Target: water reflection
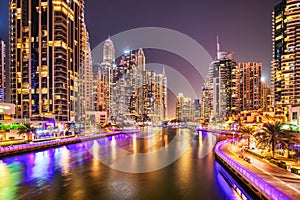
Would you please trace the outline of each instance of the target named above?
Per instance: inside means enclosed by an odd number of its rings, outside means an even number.
[[[167,129],[155,128],[153,134],[150,128],[146,128],[141,133],[143,137],[140,135],[129,135],[123,134],[66,146],[5,158],[0,161],[0,199],[117,199],[193,199],[201,197],[204,199],[227,199],[233,195],[224,193],[222,184],[217,184],[216,174],[214,170],[214,157],[212,152],[202,159],[200,157],[201,150],[214,143],[206,142],[206,139],[213,136],[208,134],[204,134],[199,135],[199,140],[194,140],[194,133],[187,129]],[[138,168],[153,165],[164,160],[164,154],[153,154],[150,160],[144,160],[142,163],[139,158],[139,154],[147,152],[153,153],[162,148],[166,149],[168,153],[175,154],[187,146],[188,148],[178,160],[164,168],[153,172],[137,174],[126,173],[114,170],[101,163],[101,159],[110,159],[111,164],[117,161],[114,159],[124,159],[124,165]],[[168,145],[173,141],[176,148],[175,151],[168,150]],[[133,159],[129,160],[126,157],[129,152]]]
[[[70,152],[66,147],[62,147],[61,150],[61,155],[59,159],[59,166],[61,167],[62,175],[65,176],[69,175],[70,171]],[[56,151],[56,155],[58,154]]]
[[[32,172],[32,177],[35,178],[46,179],[48,175],[51,175],[52,173],[51,168],[52,170],[52,167],[48,165],[50,164],[50,159],[49,152],[45,151],[47,152],[40,152],[36,153],[34,160],[34,166]]]
[[[17,192],[18,188],[16,184],[14,184],[20,182],[21,178],[21,172],[20,167],[21,169],[20,163],[15,163],[8,165],[7,165],[1,161],[0,162],[0,199],[15,199],[17,196]]]

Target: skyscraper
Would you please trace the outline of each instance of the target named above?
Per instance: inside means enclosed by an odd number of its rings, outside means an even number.
[[[84,39],[83,47],[84,55],[84,59],[79,69],[78,86],[78,108],[76,114],[76,121],[86,121],[87,119],[87,111],[93,111],[94,109],[93,94],[93,71],[91,51],[89,40],[89,35],[87,30],[85,26],[84,31],[84,35],[86,36],[82,39]]]
[[[111,100],[111,118],[118,123],[122,123],[125,121],[148,122],[162,121],[166,118],[167,100],[167,80],[164,67],[161,74],[153,71],[146,70],[145,64],[146,62],[146,58],[143,49],[139,49],[137,50],[129,51],[124,53],[119,61],[117,61],[118,65],[112,68]]]
[[[122,123],[133,118],[138,115],[136,111],[137,107],[137,100],[136,96],[137,92],[137,85],[136,83],[137,79],[136,75],[137,75],[137,57],[135,51],[128,51],[123,54],[117,65],[112,68],[112,73],[111,96],[111,111],[110,116],[112,120],[118,123]]]
[[[6,46],[3,39],[2,41],[1,37],[0,40],[0,102],[4,102],[5,98],[6,88]]]
[[[222,52],[220,49],[220,44],[217,38],[217,56],[216,60],[212,62],[209,68],[209,79],[208,86],[211,91],[212,111],[212,118],[217,121],[222,121],[226,118],[237,112],[237,107],[236,84],[236,63],[234,60],[234,52]]]
[[[209,122],[211,114],[212,105],[211,96],[211,91],[208,86],[208,85],[207,81],[202,88],[202,95],[200,109],[200,117],[201,123],[205,124]]]
[[[95,102],[96,103],[95,110],[99,111],[103,111],[107,112],[107,115],[110,116],[111,114],[110,109],[111,105],[111,96],[112,72],[113,68],[112,68],[115,62],[115,52],[114,45],[109,36],[108,39],[104,42],[103,49],[103,60],[101,64],[97,66],[96,67],[94,76],[94,80],[96,85]]]
[[[75,120],[76,110],[78,107],[78,75],[81,64],[84,63],[85,57],[83,46],[85,45],[84,4],[84,0],[37,0],[33,1],[27,0],[10,0],[10,41],[9,50],[11,102],[16,104],[16,117],[21,118],[50,117],[60,121],[71,121]]]
[[[257,110],[262,108],[262,87],[261,83],[262,71],[262,63],[250,62],[246,63],[239,63],[237,67],[236,73],[237,99],[238,99],[237,104],[237,110],[239,111],[250,110]]]
[[[147,75],[146,72],[146,60],[145,55],[143,49],[140,48],[137,53],[137,71],[136,78],[137,100],[137,113],[139,117],[138,121],[144,121],[146,120],[147,112],[147,108],[145,108],[146,93],[148,92],[146,84]],[[150,76],[147,77],[150,78]]]
[[[283,114],[287,116],[288,110],[288,105],[296,106],[300,105],[300,51],[299,47],[300,43],[300,28],[299,30],[300,22],[300,0],[283,0],[275,6],[273,13],[273,20],[272,18],[273,26],[273,50],[272,73],[272,92],[274,96],[274,103],[276,114]]]
[[[179,93],[176,99],[176,120],[182,122],[188,122],[193,121],[193,113],[194,108],[192,99],[188,97],[186,97],[181,93]]]
[[[192,109],[193,113],[192,115],[193,117],[193,121],[199,123],[200,121],[200,100],[198,99],[194,99],[193,104],[193,111]]]
[[[268,83],[264,82],[262,82],[262,110],[265,111],[269,112],[273,110],[272,106],[273,98],[272,98],[273,96],[271,92],[271,88],[269,86],[268,88]]]

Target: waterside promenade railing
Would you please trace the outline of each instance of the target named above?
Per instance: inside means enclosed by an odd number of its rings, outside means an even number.
[[[281,200],[286,200],[291,199],[285,195],[282,191],[280,191],[272,185],[268,183],[261,178],[254,174],[236,161],[227,155],[222,151],[222,146],[227,143],[231,142],[233,140],[226,140],[220,142],[216,144],[215,148],[215,152],[218,157],[218,158],[222,160],[228,164],[235,170],[251,184],[262,194],[268,198],[266,199]]]
[[[86,135],[77,136],[73,137],[56,139],[47,141],[33,143],[16,145],[12,146],[8,146],[0,147],[0,157],[5,156],[27,152],[32,151],[44,149],[54,147],[81,142],[84,141],[93,140],[114,135],[123,134],[133,134],[138,132],[138,130],[132,129],[128,130],[128,129],[124,130],[120,130],[111,132],[104,132],[96,134]]]

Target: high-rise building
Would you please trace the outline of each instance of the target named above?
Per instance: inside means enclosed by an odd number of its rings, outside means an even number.
[[[111,91],[112,79],[112,74],[113,66],[115,62],[115,50],[114,45],[109,36],[108,39],[104,42],[103,49],[103,60],[101,64],[95,66],[94,81],[96,86],[95,97],[95,110],[107,112],[107,114],[110,118]]]
[[[0,102],[4,102],[6,97],[5,98],[6,88],[6,46],[4,40],[3,41],[0,37]]]
[[[210,120],[212,106],[211,95],[211,91],[208,86],[208,85],[207,81],[202,88],[202,93],[200,109],[200,119],[201,123],[208,123]]]
[[[192,99],[184,96],[182,93],[179,93],[176,99],[176,120],[182,122],[187,122],[192,121],[192,111],[193,107],[192,103]]]
[[[137,73],[137,62],[136,53],[133,51],[128,51],[122,55],[120,60],[117,65],[112,68],[112,77],[111,92],[110,103],[111,101],[110,108],[110,116],[111,120],[121,124],[125,121],[130,120],[138,116],[138,113],[136,112],[137,106],[136,98],[137,90],[137,83],[136,85],[137,77],[136,79]]]
[[[234,60],[234,52],[224,52],[220,51],[220,45],[218,40],[217,42],[217,56],[216,60],[212,62],[209,68],[209,80],[208,85],[211,92],[212,110],[212,114],[211,118],[216,121],[222,121],[226,118],[237,112],[237,107],[236,84],[236,63]]]
[[[192,121],[199,123],[200,121],[200,100],[198,99],[194,99],[193,103],[192,116],[193,117]]]
[[[262,110],[268,112],[273,111],[272,104],[273,100],[273,96],[271,92],[271,88],[269,86],[268,88],[268,83],[266,82],[262,82],[262,96],[261,94],[262,100],[261,99],[262,105]]]
[[[139,117],[138,121],[147,121],[148,119],[147,114],[148,112],[146,107],[145,109],[145,101],[147,101],[147,93],[151,92],[151,87],[150,89],[149,87],[150,91],[146,88],[151,86],[147,85],[146,85],[148,81],[145,80],[148,79],[152,78],[151,75],[151,74],[147,76],[146,69],[146,58],[143,49],[140,48],[137,53],[137,72],[136,76],[137,102],[137,113]]]
[[[84,38],[83,48],[84,54],[84,59],[79,69],[78,86],[78,102],[79,100],[78,106],[79,104],[78,109],[76,115],[76,121],[85,121],[88,119],[87,114],[88,111],[92,111],[94,110],[93,93],[93,71],[91,51],[89,40],[89,35],[87,30],[85,26],[84,33],[85,37]]]
[[[237,99],[238,99],[237,104],[237,110],[239,111],[252,110],[257,110],[262,108],[262,88],[261,84],[262,72],[262,63],[250,62],[246,62],[248,63],[239,63],[237,67],[236,73],[236,77]]]
[[[274,96],[274,103],[276,114],[282,114],[287,115],[288,111],[288,105],[296,106],[300,105],[300,47],[299,49],[300,41],[300,28],[299,30],[300,22],[300,0],[282,0],[280,3],[276,4],[273,13],[273,20],[272,18],[273,26],[272,25],[273,33],[273,50],[272,73],[272,92]]]
[[[136,51],[129,51],[124,53],[121,58],[118,65],[112,68],[111,100],[111,119],[119,123],[123,123],[124,121],[149,122],[149,121],[154,122],[164,120],[166,116],[167,102],[167,80],[164,68],[161,75],[155,72],[146,70],[145,66],[146,60],[143,50],[141,49]]]
[[[138,101],[143,103],[143,116],[140,121],[148,121],[155,122],[164,120],[166,116],[166,84],[165,85],[166,78],[164,70],[162,74],[158,74],[153,71],[145,71],[144,81],[143,92],[142,101]]]
[[[11,102],[16,104],[16,118],[52,117],[60,121],[74,121],[78,104],[78,77],[79,69],[85,58],[84,48],[86,40],[84,20],[84,0],[37,0],[33,1],[27,0],[10,0],[10,42],[9,49],[10,55],[9,59],[10,67],[10,84]]]

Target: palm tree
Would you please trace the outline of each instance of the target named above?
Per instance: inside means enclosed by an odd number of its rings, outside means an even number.
[[[16,133],[19,135],[29,134],[35,132],[35,128],[33,127],[32,127],[30,123],[25,123],[21,125],[18,130],[20,130]]]
[[[250,139],[253,135],[255,131],[255,128],[252,126],[248,126],[244,125],[239,128],[240,135],[239,139],[246,138],[247,140],[247,144],[249,150],[250,148]]]
[[[275,155],[275,149],[277,144],[280,144],[283,149],[289,149],[289,145],[292,137],[291,132],[286,130],[282,130],[282,127],[283,123],[279,121],[274,122],[276,123],[266,123],[260,131],[255,134],[255,138],[256,138],[258,142],[258,146],[265,146],[271,147],[272,155],[273,159]]]

